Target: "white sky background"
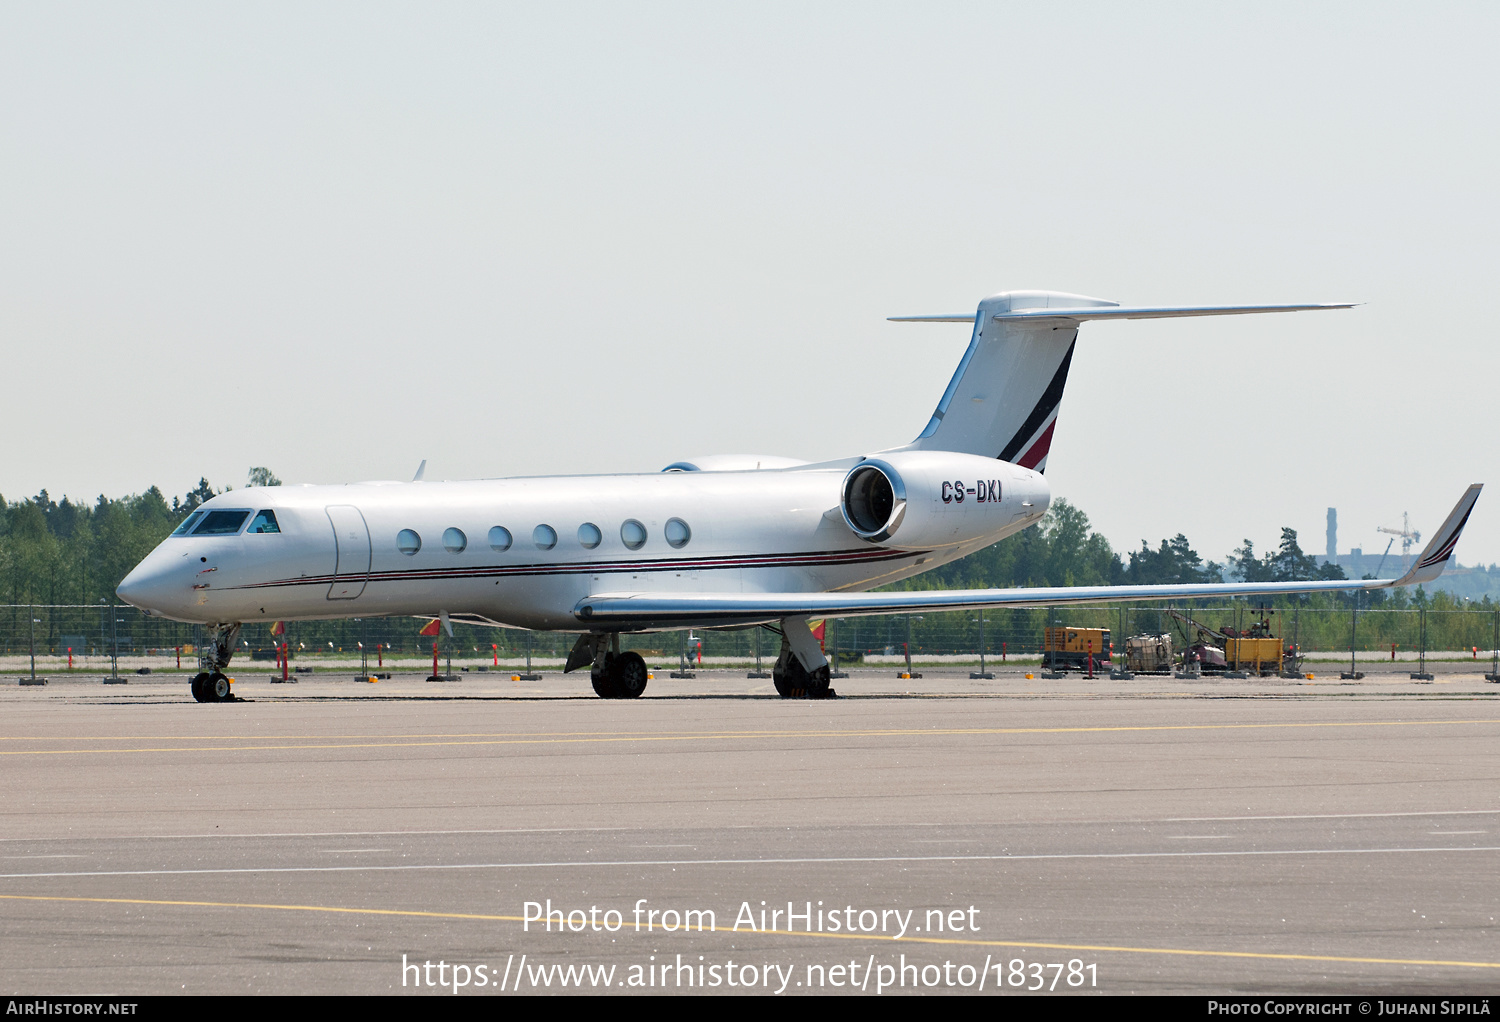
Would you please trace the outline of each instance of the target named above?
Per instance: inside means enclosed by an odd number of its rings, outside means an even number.
[[[424,457],[430,478],[652,470],[689,455],[750,452],[823,460],[906,443],[923,427],[969,337],[967,326],[886,324],[886,315],[964,312],[995,290],[1047,287],[1132,303],[1363,301],[1354,312],[1084,326],[1048,466],[1054,493],[1078,503],[1121,552],[1182,530],[1205,557],[1220,558],[1246,536],[1265,549],[1290,524],[1309,552],[1323,552],[1325,508],[1340,509],[1340,546],[1378,551],[1403,510],[1429,535],[1469,481],[1500,483],[1494,442],[1500,94],[1497,4],[679,5],[0,4],[0,341],[6,373],[0,494],[84,497],[243,483],[248,466],[266,464],[291,483],[409,477]],[[1464,563],[1500,561],[1500,488],[1481,499],[1457,555]]]

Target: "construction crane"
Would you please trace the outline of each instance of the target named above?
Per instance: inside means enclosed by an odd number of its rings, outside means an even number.
[[[1420,541],[1421,533],[1411,529],[1408,513],[1403,512],[1403,526],[1400,530],[1384,527],[1378,527],[1376,531],[1401,538],[1402,542],[1402,559],[1403,573],[1409,570],[1411,548]]]
[[[1380,561],[1374,574],[1375,578],[1380,578],[1383,565],[1389,554],[1391,547],[1394,543],[1394,537],[1388,543],[1387,547],[1383,553]]]
[[[1206,636],[1214,639],[1221,643],[1230,637],[1223,632],[1202,624],[1175,609],[1169,607],[1166,614],[1190,628],[1194,629]]]

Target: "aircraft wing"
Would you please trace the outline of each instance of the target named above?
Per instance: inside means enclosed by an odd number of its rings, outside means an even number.
[[[1483,485],[1471,485],[1406,575],[1394,579],[1070,587],[857,593],[623,593],[593,595],[581,600],[574,610],[579,621],[593,628],[638,629],[747,624],[789,617],[843,617],[989,608],[1023,608],[1131,601],[1273,595],[1382,589],[1436,580],[1447,564]]]

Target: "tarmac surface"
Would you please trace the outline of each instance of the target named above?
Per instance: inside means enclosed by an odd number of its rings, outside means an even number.
[[[1081,993],[1497,993],[1500,981],[1500,689],[1467,664],[1432,664],[1435,682],[1412,681],[1408,665],[1355,682],[1314,680],[1032,679],[1002,668],[993,682],[944,668],[907,681],[873,669],[836,682],[841,699],[784,701],[742,671],[655,678],[642,700],[599,701],[579,675],[513,683],[508,674],[469,673],[446,685],[407,675],[369,685],[329,672],[274,686],[262,669],[239,674],[236,704],[193,704],[184,677],[156,674],[114,687],[79,678],[34,688],[0,680],[0,985],[7,994],[289,993],[487,995],[540,992],[881,993]]]

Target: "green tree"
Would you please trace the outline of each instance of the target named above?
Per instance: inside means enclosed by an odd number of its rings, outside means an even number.
[[[185,514],[191,512],[201,504],[212,498],[216,494],[206,479],[201,477],[197,486],[186,495],[180,505],[176,502],[175,497],[172,510]]]
[[[1281,540],[1277,551],[1262,558],[1256,557],[1252,542],[1247,538],[1230,559],[1230,565],[1242,580],[1252,582],[1293,581],[1326,579],[1334,580],[1346,578],[1343,569],[1330,562],[1319,567],[1313,557],[1304,554],[1298,543],[1296,530],[1284,527],[1281,530]]]
[[[990,588],[1019,586],[1098,585],[1119,583],[1124,575],[1121,561],[1105,537],[1092,530],[1087,514],[1064,499],[1057,499],[1039,524],[985,548],[892,587],[900,589]]]
[[[1207,583],[1222,581],[1222,569],[1213,562],[1204,563],[1198,553],[1192,549],[1184,534],[1180,533],[1170,540],[1162,539],[1159,550],[1153,552],[1143,539],[1140,551],[1130,553],[1130,563],[1125,573],[1125,580],[1130,584]]]

